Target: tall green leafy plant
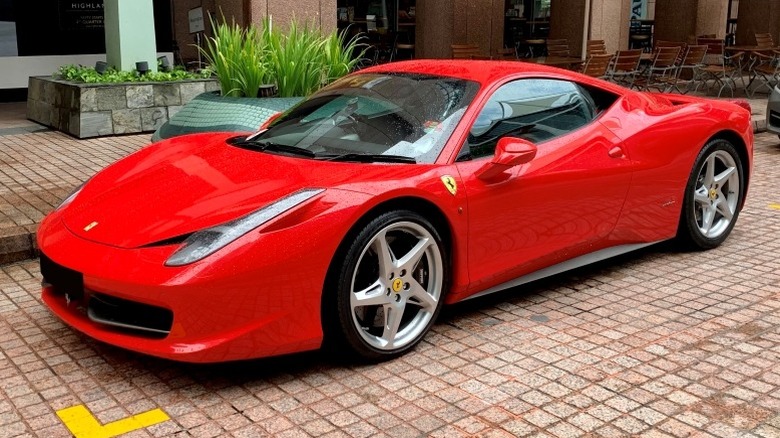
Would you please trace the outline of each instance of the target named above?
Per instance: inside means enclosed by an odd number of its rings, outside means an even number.
[[[367,46],[361,42],[363,38],[359,33],[348,40],[346,40],[347,31],[343,31],[339,33],[333,32],[326,36],[323,45],[324,64],[328,73],[327,82],[330,82],[351,72],[365,56]]]
[[[320,42],[306,24],[301,27],[295,21],[291,22],[286,35],[277,28],[272,28],[270,21],[266,19],[263,26],[262,39],[267,42],[269,49],[266,60],[272,77],[276,84],[280,97],[301,96],[309,94],[320,87],[322,75],[317,60],[321,55],[319,50]]]
[[[319,28],[306,22],[302,24],[293,19],[285,33],[278,27],[274,28],[269,18],[265,18],[261,38],[268,47],[266,63],[272,77],[278,88],[278,92],[280,97],[304,96],[313,92],[330,82],[350,72],[366,53],[360,36],[356,36],[347,41],[345,35],[334,32],[324,36]]]
[[[200,49],[220,83],[222,95],[256,97],[260,85],[275,83],[280,97],[305,96],[334,80],[350,72],[364,56],[366,48],[358,35],[346,41],[346,36],[335,32],[324,35],[319,28],[306,22],[302,24],[293,19],[285,31],[273,27],[270,18],[265,18],[261,31],[256,27],[243,28],[234,23],[228,25],[224,19],[218,24],[212,22],[214,36],[207,39],[205,48]]]
[[[265,64],[266,46],[260,37],[260,33],[255,27],[243,28],[235,23],[227,24],[223,18],[222,23],[211,22],[214,36],[207,38],[205,48],[198,47],[208,63],[210,68],[217,77],[223,96],[238,96],[257,97],[259,86],[268,82],[268,71]]]

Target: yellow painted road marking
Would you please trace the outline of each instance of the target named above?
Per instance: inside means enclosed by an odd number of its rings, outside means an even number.
[[[127,418],[109,423],[105,425],[101,425],[88,409],[83,405],[79,405],[57,411],[57,415],[65,425],[76,438],[110,438],[136,430],[141,429],[166,421],[171,418],[161,409],[156,409],[149,411]]]
[[[774,203],[773,204],[769,204],[769,208],[773,210],[780,210],[780,204]]]

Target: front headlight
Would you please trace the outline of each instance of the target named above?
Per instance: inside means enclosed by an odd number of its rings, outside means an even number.
[[[169,257],[165,264],[167,266],[183,266],[200,260],[224,247],[252,230],[291,209],[303,203],[324,191],[324,189],[305,189],[293,193],[275,202],[238,219],[220,225],[196,232],[189,236],[181,247]]]

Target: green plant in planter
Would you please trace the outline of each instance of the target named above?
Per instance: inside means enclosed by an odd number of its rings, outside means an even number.
[[[113,83],[136,82],[167,82],[183,80],[206,78],[212,77],[210,72],[192,73],[187,71],[180,67],[168,72],[148,72],[142,75],[135,71],[121,71],[111,68],[107,69],[103,74],[97,72],[94,68],[80,65],[65,65],[60,67],[54,76],[68,81],[84,83]]]
[[[227,24],[223,18],[221,23],[212,22],[213,36],[207,40],[206,47],[200,49],[220,83],[222,95],[256,97],[260,85],[274,83],[280,97],[305,96],[334,80],[350,72],[362,58],[366,50],[359,35],[347,40],[344,34],[332,33],[325,35],[316,27],[292,21],[286,32],[272,26],[269,18],[265,19],[261,30],[255,27],[242,28],[235,23]]]
[[[347,41],[345,32],[340,34],[335,32],[325,35],[317,27],[311,26],[307,23],[301,24],[294,20],[290,24],[286,33],[272,26],[270,19],[266,18],[263,23],[262,39],[266,41],[269,50],[265,61],[278,88],[279,97],[306,96],[332,81],[350,72],[363,57],[366,49],[361,42],[362,37],[358,35]]]
[[[214,36],[206,39],[206,48],[199,48],[209,64],[209,68],[217,77],[220,84],[222,95],[236,97],[257,97],[259,86],[268,83],[270,78],[264,61],[266,56],[266,47],[256,27],[242,28],[234,22],[229,25],[223,22],[219,24],[211,23]]]

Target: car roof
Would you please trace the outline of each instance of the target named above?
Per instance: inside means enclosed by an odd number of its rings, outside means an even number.
[[[367,73],[389,73],[387,72],[429,74],[475,81],[483,85],[509,77],[521,75],[526,76],[537,76],[575,80],[620,94],[624,94],[627,90],[613,84],[602,81],[571,71],[530,62],[512,61],[441,59],[423,59],[417,60],[394,62],[373,66],[359,71]]]

